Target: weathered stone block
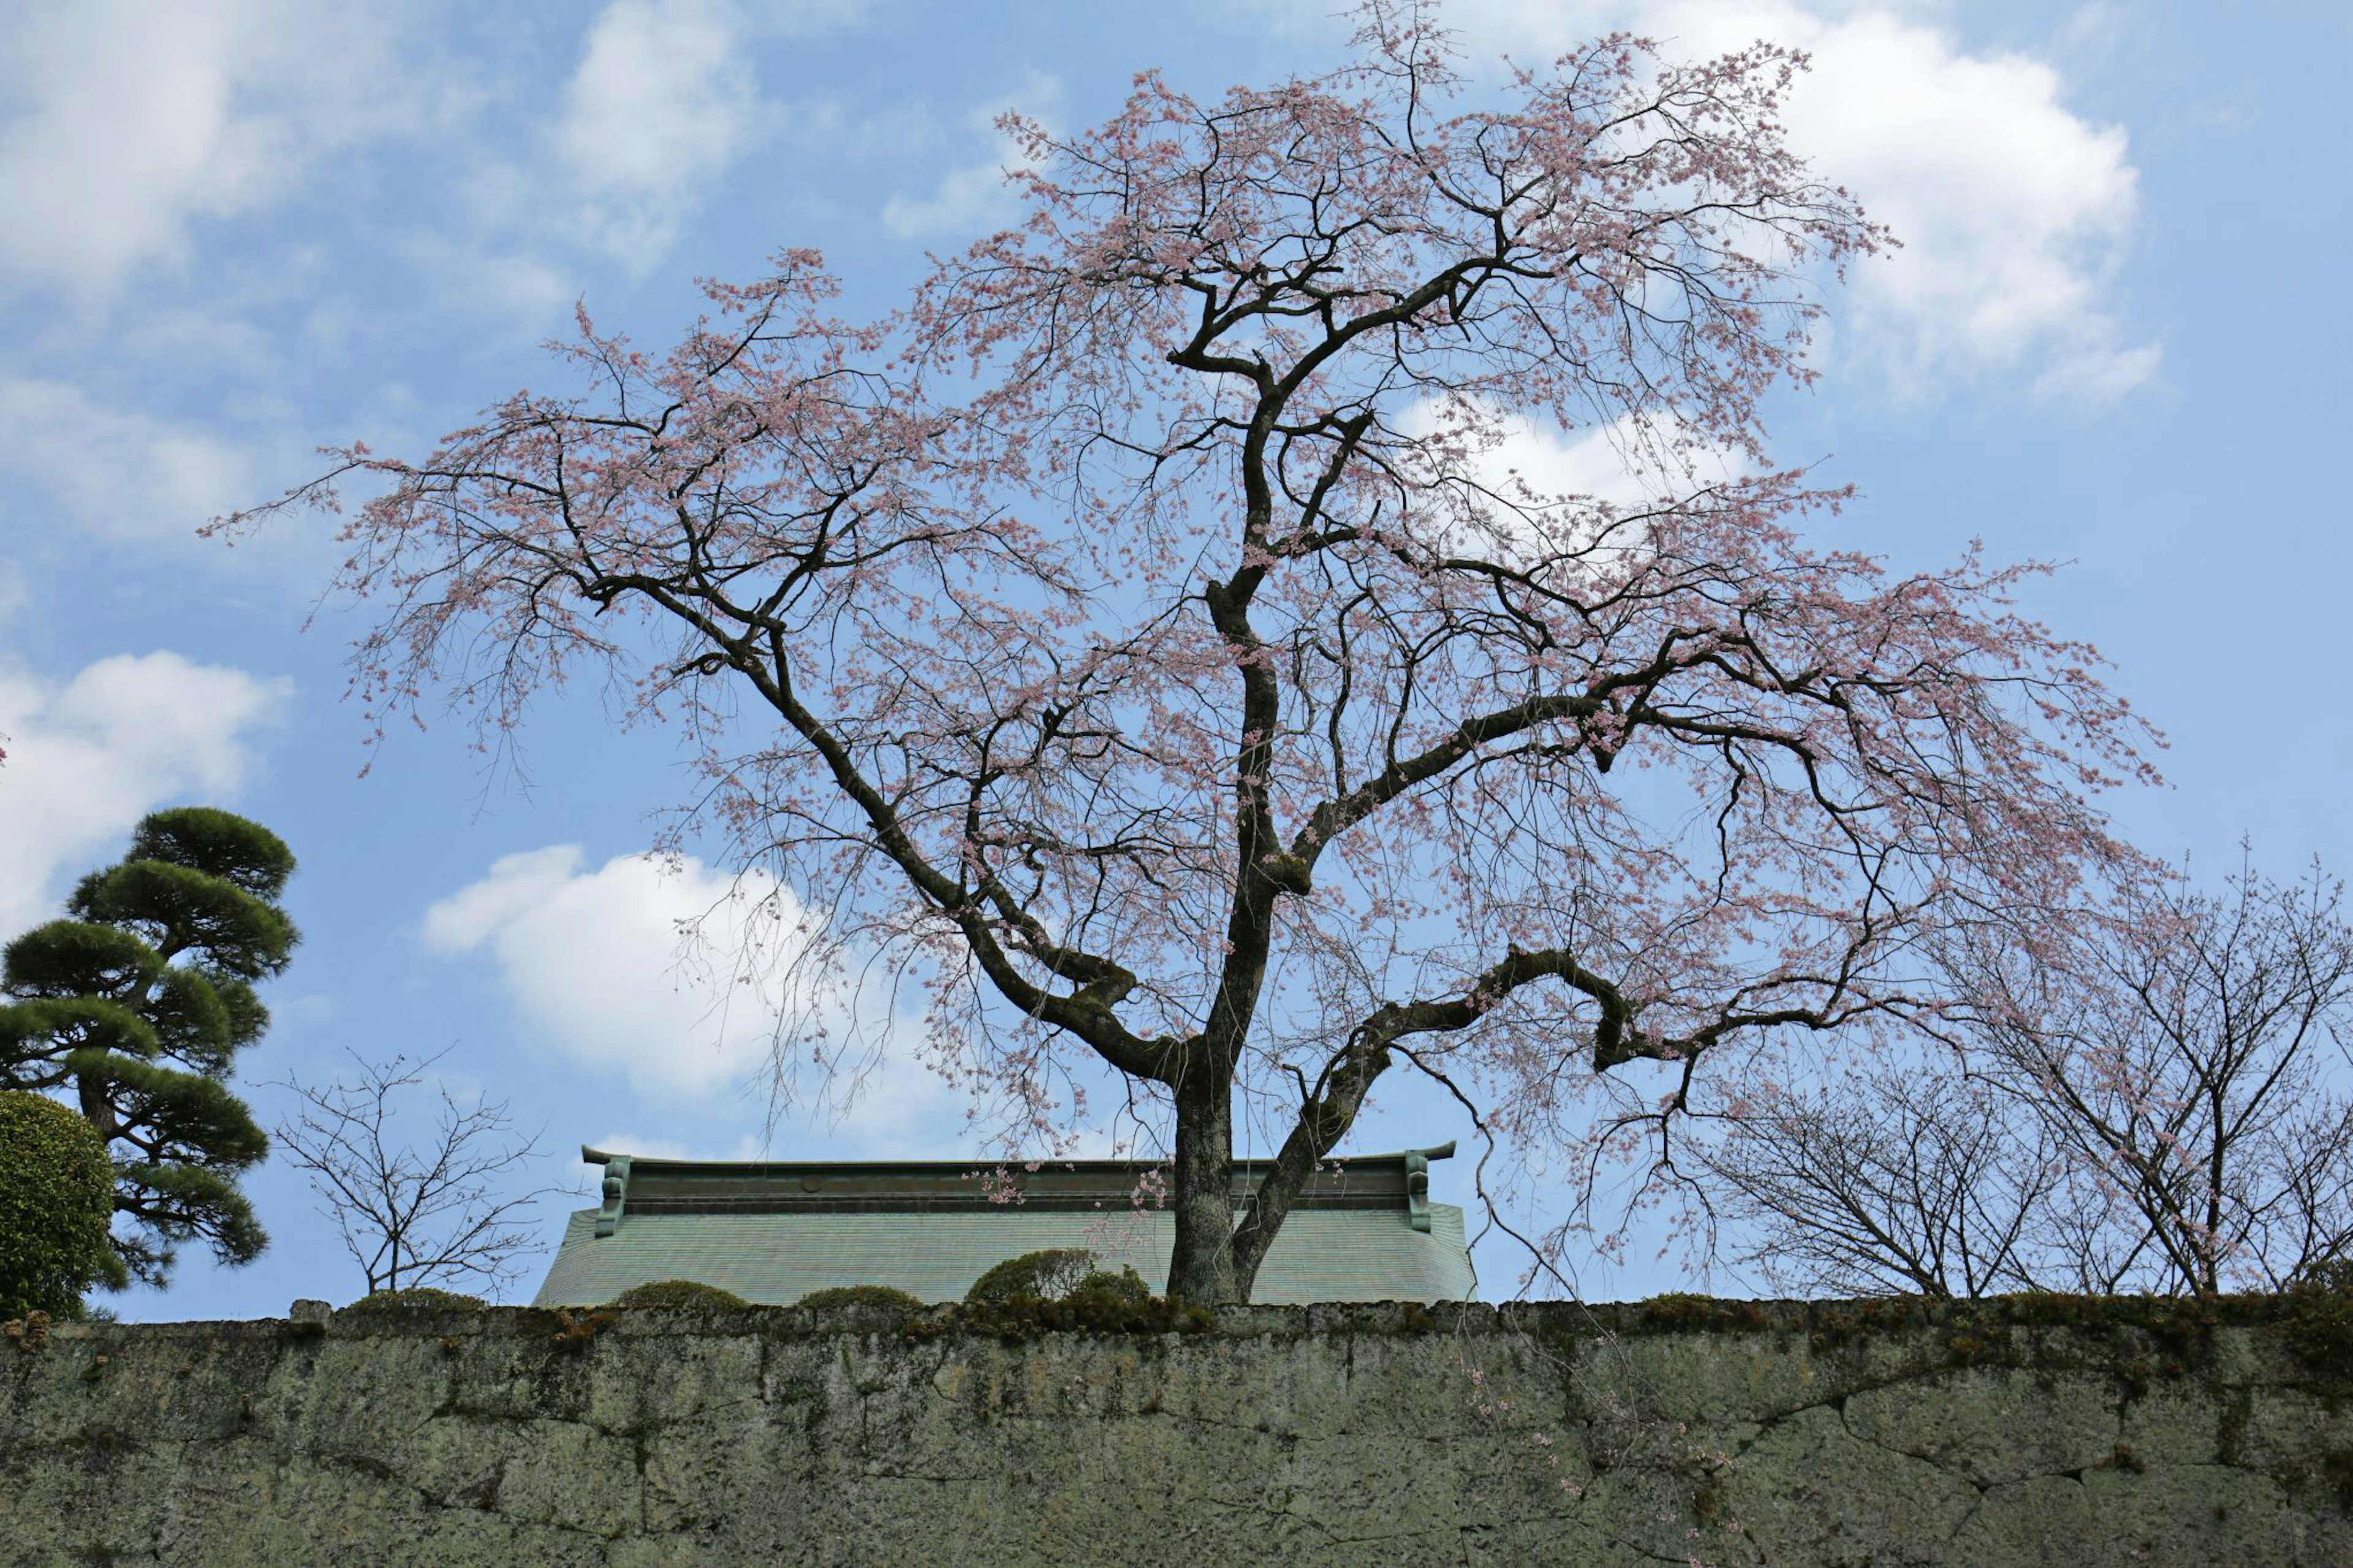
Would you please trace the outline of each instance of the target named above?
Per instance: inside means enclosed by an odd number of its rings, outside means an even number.
[[[1923,1458],[1980,1487],[2049,1474],[2069,1474],[2112,1460],[2119,1442],[2118,1393],[2113,1380],[2072,1373],[2032,1374],[1989,1369],[1964,1369],[1935,1379],[1859,1392],[1844,1399],[1842,1412],[1847,1430],[1866,1442]]]
[[[37,1352],[0,1353],[0,1563],[10,1568],[223,1568],[313,1563],[360,1568],[703,1568],[703,1564],[964,1565],[1444,1563],[1704,1563],[1725,1568],[1819,1564],[2331,1564],[2353,1561],[2353,1409],[2258,1321],[2189,1333],[1877,1309],[1824,1332],[1816,1310],[1776,1306],[1706,1317],[1690,1327],[1632,1309],[1242,1309],[1199,1333],[895,1334],[797,1311],[617,1314],[574,1334],[551,1313],[503,1310],[364,1323],[71,1327]]]

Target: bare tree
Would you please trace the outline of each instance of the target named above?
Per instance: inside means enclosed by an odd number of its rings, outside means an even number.
[[[536,1137],[519,1137],[507,1104],[477,1097],[467,1107],[440,1086],[436,1136],[422,1148],[396,1142],[395,1100],[404,1090],[419,1087],[446,1051],[411,1065],[401,1055],[376,1064],[353,1054],[358,1079],[311,1088],[289,1078],[283,1083],[301,1102],[298,1113],[274,1130],[278,1147],[308,1178],[365,1278],[369,1292],[466,1281],[498,1289],[520,1275],[520,1258],[542,1250],[526,1216],[538,1199],[561,1188],[512,1192],[513,1180],[538,1153]]]
[[[2234,1283],[2276,1289],[2305,1268],[2353,1248],[2353,1100],[2332,1077],[2353,1030],[2353,931],[2344,917],[2342,887],[2316,868],[2293,885],[2272,882],[2244,865],[2219,893],[2200,893],[2180,880],[2124,887],[2079,922],[2066,942],[2030,951],[1985,926],[1943,955],[1954,996],[1948,1051],[1747,1104],[1725,1116],[1726,1136],[1700,1157],[1733,1195],[1728,1209],[1755,1239],[1743,1255],[1775,1279],[1838,1291],[1901,1289],[1944,1296],[2032,1286],[2211,1295]]]
[[[2244,863],[2219,894],[2200,893],[2180,881],[2123,890],[2107,917],[2086,922],[2065,966],[2031,968],[1977,942],[1957,950],[1952,976],[1973,1010],[1968,1028],[1987,1048],[1979,1070],[2030,1108],[2076,1164],[2109,1182],[2148,1244],[2133,1273],[2145,1288],[2213,1295],[2230,1279],[2275,1288],[2300,1268],[2341,1248],[2353,1224],[2353,1108],[2327,1074],[2353,1026],[2353,931],[2343,919],[2342,888],[2316,867],[2295,884],[2271,882]]]
[[[1750,1239],[1738,1261],[1755,1265],[1778,1288],[1838,1295],[1901,1293],[1971,1298],[2039,1284],[2031,1268],[2035,1231],[2048,1226],[2061,1178],[2047,1136],[2006,1097],[1953,1074],[1901,1067],[1890,1060],[1853,1079],[1779,1095],[1728,1119],[1728,1135],[1696,1156],[1729,1198],[1723,1208]]]

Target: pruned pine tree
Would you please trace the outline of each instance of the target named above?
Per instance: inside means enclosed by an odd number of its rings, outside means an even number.
[[[122,861],[85,877],[68,901],[68,914],[16,937],[0,960],[0,1086],[47,1093],[74,1106],[107,1142],[114,1171],[115,1247],[132,1278],[154,1286],[166,1284],[179,1246],[201,1238],[223,1263],[244,1264],[261,1253],[267,1238],[237,1182],[268,1152],[268,1139],[228,1083],[237,1053],[262,1037],[269,1018],[254,984],[283,972],[300,935],[278,902],[296,863],[285,843],[265,827],[223,810],[189,806],[153,813],[139,824]]]

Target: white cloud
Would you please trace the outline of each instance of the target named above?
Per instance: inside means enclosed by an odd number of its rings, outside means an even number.
[[[433,121],[435,111],[426,75],[394,59],[402,6],[320,6],[290,0],[214,0],[203,5],[158,5],[132,0],[37,0],[5,20],[8,47],[0,50],[0,103],[19,106],[0,121],[0,188],[9,192],[9,223],[0,226],[0,276],[58,288],[85,304],[103,303],[142,266],[184,259],[193,222],[257,210],[295,190],[326,153]]]
[[[1044,121],[1059,102],[1061,89],[1056,78],[1032,70],[1019,89],[975,110],[965,119],[966,129],[978,132],[1000,150],[996,158],[954,167],[944,174],[930,195],[919,197],[894,195],[885,204],[881,216],[886,231],[902,240],[938,236],[974,237],[1006,218],[1013,209],[1013,196],[1005,181],[1008,170],[1028,163],[1021,150],[994,126],[998,116],[1012,110]]]
[[[1808,27],[1794,11],[1788,32],[1817,55],[1814,77],[1792,98],[1791,137],[1825,174],[1859,193],[1874,216],[1894,226],[1905,248],[1857,270],[1858,331],[1898,374],[2028,370],[2042,391],[2113,397],[2147,380],[2157,369],[2158,350],[2128,342],[2111,286],[2137,218],[2137,180],[2122,127],[2094,125],[2067,110],[2058,71],[2021,54],[1966,55],[1945,34],[1879,13]]]
[[[562,114],[552,133],[556,157],[579,195],[581,233],[628,265],[649,268],[674,243],[680,224],[699,204],[697,193],[773,129],[773,115],[759,95],[741,37],[742,19],[733,7],[712,0],[613,0],[589,26],[580,62],[565,89]]]
[[[0,378],[0,474],[25,482],[56,510],[34,514],[23,498],[1,503],[12,531],[53,530],[60,519],[111,538],[194,537],[195,530],[211,516],[251,500],[256,490],[248,464],[237,450],[195,430],[146,414],[105,407],[77,386],[56,381]]]
[[[1523,63],[1545,60],[1618,26],[1662,38],[1670,54],[1697,58],[1763,38],[1810,52],[1813,68],[1794,87],[1784,115],[1791,143],[1826,178],[1856,193],[1873,217],[1891,224],[1905,247],[1856,268],[1845,346],[1912,391],[1951,374],[2021,376],[2042,395],[2083,399],[2114,398],[2155,376],[2160,351],[2131,341],[2111,286],[2137,223],[2137,183],[2123,127],[2094,123],[2066,107],[2066,82],[2052,65],[2017,51],[1970,52],[1918,5],[1784,0],[1595,0],[1532,6],[1516,0],[1459,0],[1442,14],[1478,69],[1507,52]],[[1289,11],[1302,0],[1270,0]]]
[[[486,231],[462,237],[420,230],[403,237],[400,249],[437,280],[440,305],[454,313],[489,313],[515,322],[524,341],[543,341],[550,319],[568,316],[573,304],[589,291],[587,272],[575,263],[554,261],[535,248],[536,237],[510,248],[509,237]],[[470,185],[473,205],[480,211],[512,216],[532,199],[519,171],[507,167],[474,179]],[[512,203],[486,197],[488,188],[511,185],[518,192]]]
[[[1607,426],[1569,432],[1518,416],[1500,419],[1501,443],[1473,457],[1468,468],[1489,489],[1507,490],[1514,478],[1538,495],[1589,497],[1626,508],[1656,500],[1662,494],[1735,477],[1744,467],[1739,455],[1728,449],[1696,444],[1676,425],[1661,426],[1627,414]],[[1410,409],[1401,423],[1409,434],[1427,434],[1434,426],[1435,409],[1428,401]]]
[[[908,239],[947,235],[977,237],[984,229],[996,226],[988,221],[1009,209],[1010,197],[1005,187],[1005,163],[969,164],[947,171],[928,196],[892,195],[886,203],[881,215],[884,229],[896,238]]]
[[[185,263],[203,223],[261,212],[300,192],[337,156],[395,137],[448,140],[462,171],[451,176],[494,234],[565,233],[640,270],[659,260],[719,174],[775,132],[785,111],[758,92],[749,60],[755,40],[840,26],[864,13],[865,0],[613,0],[589,19],[575,68],[539,125],[538,144],[521,160],[480,155],[482,126],[467,122],[494,95],[491,76],[435,43],[439,5],[422,0],[335,7],[289,0],[216,0],[195,6],[123,0],[0,0],[0,187],[10,194],[9,223],[0,226],[0,279],[56,288],[87,307],[106,304],[145,268]],[[521,201],[504,209],[479,198],[504,186]],[[529,93],[533,77],[510,75],[509,84]]]
[[[645,856],[620,856],[592,870],[577,846],[557,846],[503,857],[480,879],[429,907],[422,928],[427,946],[446,956],[488,952],[519,1020],[537,1045],[586,1066],[625,1078],[635,1089],[667,1100],[707,1100],[760,1081],[780,1011],[795,1001],[786,970],[799,950],[795,930],[802,910],[790,892],[755,876],[738,881],[690,858],[670,868]],[[849,1106],[802,1107],[818,1130],[870,1152],[921,1148],[957,1103],[945,1084],[912,1058],[913,1026],[892,1016],[881,995],[827,994],[817,1007],[836,1043],[855,1029],[881,1043],[885,1058]],[[686,922],[700,922],[693,942],[681,933]]]
[[[866,9],[866,0],[818,0],[749,5],[732,0],[613,0],[591,22],[548,140],[554,165],[573,204],[569,227],[583,241],[642,274],[659,263],[727,168],[776,136],[792,117],[785,105],[762,95],[750,61],[752,44],[765,37],[805,35],[854,21]]]
[[[1526,416],[1489,415],[1478,423],[1493,428],[1494,443],[1469,451],[1461,468],[1464,477],[1493,495],[1516,499],[1525,490],[1531,509],[1548,514],[1541,547],[1535,524],[1507,506],[1480,504],[1489,527],[1466,531],[1449,527],[1443,545],[1478,554],[1497,546],[1525,561],[1579,547],[1589,550],[1588,566],[1638,543],[1645,535],[1633,521],[1617,523],[1605,548],[1583,526],[1588,508],[1551,509],[1562,498],[1605,503],[1622,511],[1641,509],[1668,494],[1688,494],[1694,487],[1736,479],[1750,467],[1741,453],[1701,442],[1679,423],[1624,416],[1607,425],[1567,432]],[[1446,422],[1440,402],[1425,398],[1407,407],[1398,423],[1400,434],[1419,439],[1437,435]]]
[[[586,1146],[606,1152],[628,1154],[638,1158],[689,1161],[755,1161],[769,1157],[767,1143],[751,1132],[741,1135],[730,1142],[724,1137],[691,1141],[643,1135],[625,1130],[587,1140]]]
[[[48,917],[64,874],[82,870],[148,811],[168,804],[218,801],[239,791],[254,767],[254,732],[277,720],[291,692],[289,684],[227,668],[198,665],[173,652],[119,656],[93,663],[59,689],[19,671],[0,670],[0,939]]]

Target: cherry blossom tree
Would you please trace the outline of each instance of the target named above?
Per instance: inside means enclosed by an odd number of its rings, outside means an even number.
[[[931,1060],[1017,1105],[1020,1133],[1053,1146],[1104,1070],[1173,1124],[1174,1293],[1200,1303],[1244,1300],[1302,1179],[1337,1150],[1385,1075],[1422,1073],[1468,1102],[1494,1148],[1531,1171],[1629,1156],[1663,1170],[1694,1076],[1765,1033],[1852,1034],[1932,1005],[1915,952],[1965,913],[2062,904],[2084,862],[2117,854],[2090,798],[2144,768],[2136,720],[2093,677],[2094,658],[2008,607],[2024,569],[1980,561],[1909,573],[1802,540],[1804,522],[1846,498],[1767,459],[1758,400],[1810,376],[1802,357],[1828,282],[1888,237],[1784,148],[1775,117],[1801,57],[1767,45],[1694,66],[1616,37],[1516,77],[1495,101],[1461,79],[1428,9],[1370,5],[1347,62],[1325,75],[1198,100],[1148,73],[1108,123],[1067,138],[1013,115],[1024,221],[947,259],[886,320],[844,321],[818,253],[789,249],[754,283],[706,285],[715,311],[659,356],[581,323],[562,356],[579,391],[510,397],[417,462],[347,447],[319,480],[218,526],[333,498],[347,476],[388,487],[348,519],[343,588],[377,607],[355,665],[372,715],[459,704],[502,746],[533,700],[586,668],[629,682],[638,713],[677,722],[701,773],[677,832],[702,832],[810,900],[802,961],[814,973],[889,957],[926,977]],[[1640,481],[1634,500],[1560,492],[1519,472],[1514,444],[1574,437],[1610,442]],[[1229,1185],[1238,1103],[1280,1146],[1263,1184],[1239,1200]],[[779,1060],[840,1058],[815,1007],[780,1026]]]

